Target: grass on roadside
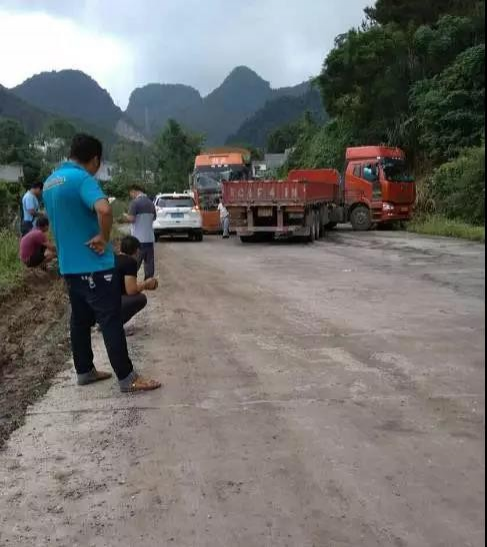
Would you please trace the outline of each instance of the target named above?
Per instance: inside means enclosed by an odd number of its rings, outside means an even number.
[[[17,235],[8,230],[0,229],[0,295],[5,293],[17,283],[18,283],[22,276],[23,268],[18,256],[19,248],[19,241]]]
[[[461,221],[448,219],[437,215],[425,217],[415,219],[408,224],[408,231],[414,232],[426,235],[432,235],[458,238],[485,243],[485,227],[472,225],[466,223]]]

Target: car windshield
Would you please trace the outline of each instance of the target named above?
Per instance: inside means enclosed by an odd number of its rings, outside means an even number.
[[[393,182],[412,182],[415,180],[411,175],[404,160],[386,159],[382,162],[384,173],[386,180]]]
[[[174,197],[176,198],[167,197],[159,198],[156,205],[160,208],[190,208],[194,207],[194,202],[192,198],[182,198]]]

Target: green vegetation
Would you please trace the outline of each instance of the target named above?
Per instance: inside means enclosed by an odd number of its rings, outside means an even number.
[[[3,227],[9,227],[12,221],[20,210],[20,204],[23,188],[15,184],[8,184],[0,181],[0,229]]]
[[[175,120],[169,120],[166,126],[157,139],[154,147],[154,151],[156,159],[157,175],[157,186],[160,191],[182,191],[187,189],[189,185],[189,176],[193,169],[195,156],[199,154],[203,141],[202,137],[186,132]]]
[[[4,294],[16,284],[21,279],[22,271],[22,266],[18,258],[19,246],[19,241],[17,236],[9,230],[4,229],[0,229],[0,295]]]
[[[310,123],[301,125],[297,139],[295,135],[296,126],[287,126],[274,134],[270,144],[285,142],[296,138],[295,149],[285,168],[329,166],[343,168],[345,147],[362,144],[383,144],[405,148],[412,169],[420,181],[418,207],[421,214],[437,214],[426,226],[439,225],[438,217],[447,219],[445,231],[451,231],[455,221],[479,225],[485,222],[485,154],[484,150],[485,44],[484,2],[476,0],[435,0],[431,2],[416,0],[377,0],[375,6],[365,9],[366,18],[360,28],[352,29],[336,38],[334,49],[327,55],[321,74],[316,78],[326,109],[333,119],[325,124]]]
[[[296,134],[294,139],[289,139],[289,134],[306,112],[317,122],[324,122],[327,117],[320,100],[319,92],[313,88],[301,96],[283,96],[269,101],[259,110],[245,121],[236,133],[227,139],[227,144],[233,144],[245,142],[253,146],[262,148],[269,142],[270,136],[273,132],[284,132],[288,128],[286,143],[292,142],[288,148],[296,143]],[[276,146],[276,142],[271,140],[271,149],[267,148],[270,153],[284,152],[282,143]],[[274,134],[274,139],[278,138]]]
[[[0,118],[0,164],[22,164],[24,171],[24,179],[27,185],[38,179],[42,166],[42,158],[31,146],[31,141],[18,121],[3,119]]]
[[[115,145],[112,149],[110,157],[114,164],[114,171],[112,175],[112,180],[104,184],[105,191],[110,195],[118,198],[127,199],[129,185],[135,183],[142,185],[149,191],[155,186],[154,173],[156,166],[156,159],[153,148],[138,143],[123,141]]]
[[[457,158],[440,166],[433,174],[428,182],[427,186],[435,211],[450,219],[456,219],[476,225],[483,225],[485,220],[485,147],[468,148]]]
[[[485,226],[475,226],[461,221],[449,219],[442,216],[433,215],[424,217],[420,216],[415,219],[407,226],[408,231],[426,235],[452,237],[485,243]]]

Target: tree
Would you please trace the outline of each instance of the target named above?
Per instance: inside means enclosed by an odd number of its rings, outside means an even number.
[[[45,136],[55,139],[61,139],[66,142],[70,142],[76,133],[77,132],[76,128],[73,124],[66,120],[62,118],[56,118],[49,121],[46,125],[43,132]]]
[[[44,127],[42,134],[38,140],[42,141],[45,147],[44,160],[51,166],[53,166],[61,161],[69,155],[70,147],[72,139],[77,131],[76,127],[66,120],[61,118],[53,118]]]
[[[8,119],[0,119],[0,164],[22,163],[24,157],[29,145],[29,141],[27,135],[19,122]]]
[[[112,180],[104,184],[105,191],[112,196],[120,198],[126,198],[130,184],[137,183],[142,185],[149,191],[153,191],[154,177],[154,173],[156,168],[153,150],[149,147],[143,144],[126,141],[121,141],[112,148],[110,157],[114,164],[114,171],[112,175]]]
[[[403,31],[392,26],[385,27],[375,26],[363,32],[354,29],[337,39],[335,48],[331,51],[325,61],[322,72],[317,79],[326,109],[333,116],[342,117],[356,129],[358,138],[371,141],[386,141],[390,127],[408,108],[407,90],[411,82],[411,68],[408,35]]]
[[[188,188],[188,178],[193,169],[195,156],[199,154],[202,146],[203,140],[201,136],[192,134],[187,132],[175,121],[170,119],[160,134],[155,143],[154,149],[157,167],[158,183],[162,191],[182,191]]]
[[[460,15],[472,15],[478,13],[482,8],[483,3],[478,0],[377,0],[375,6],[366,8],[365,12],[367,16],[371,21],[384,25],[390,23],[394,23],[405,28],[411,25],[416,26],[434,24],[443,14]]]
[[[419,82],[412,88],[411,101],[415,121],[420,131],[420,142],[431,156],[438,161],[448,160],[458,154],[463,148],[479,145],[484,135],[485,113],[484,109],[485,91],[485,45],[483,44],[466,50],[457,57],[454,63],[433,78]]]
[[[28,137],[20,123],[16,121],[7,119],[0,119],[0,164],[12,164],[14,163],[22,165],[24,173],[24,182],[28,185],[39,179],[42,166],[42,157],[31,145]]]

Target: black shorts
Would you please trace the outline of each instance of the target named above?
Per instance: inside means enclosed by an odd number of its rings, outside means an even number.
[[[44,262],[45,258],[45,252],[47,248],[44,245],[39,247],[31,257],[30,257],[26,263],[27,267],[32,268],[38,267],[39,266]]]

